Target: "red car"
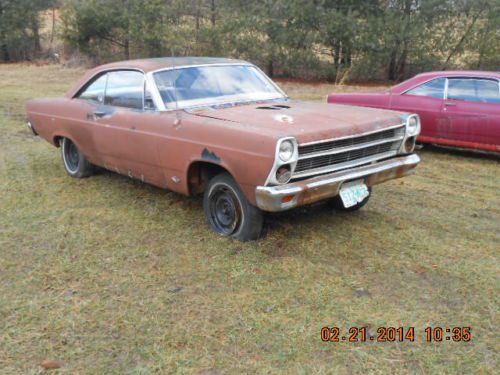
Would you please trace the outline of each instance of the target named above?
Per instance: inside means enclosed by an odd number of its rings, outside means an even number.
[[[328,103],[334,103],[381,108],[417,113],[421,120],[421,133],[417,140],[424,142],[487,151],[500,152],[500,72],[462,71],[443,71],[420,74],[384,92],[372,93],[332,94],[328,97]]]

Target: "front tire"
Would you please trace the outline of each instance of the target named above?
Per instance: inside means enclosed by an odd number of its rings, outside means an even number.
[[[222,173],[212,178],[209,182],[204,194],[203,204],[205,214],[208,224],[213,231],[227,237],[242,241],[246,241],[257,240],[261,235],[263,224],[263,213],[257,208],[251,205],[242,192],[235,180],[228,173]]]
[[[85,157],[73,142],[68,138],[61,138],[60,145],[63,162],[64,167],[68,175],[75,178],[84,178],[90,176],[93,172],[93,166]]]
[[[370,187],[368,188],[369,194],[365,199],[353,206],[349,207],[346,208],[343,203],[341,198],[340,195],[337,196],[333,198],[330,202],[332,207],[336,210],[346,212],[352,212],[356,211],[360,209],[365,205],[367,204],[372,194],[372,188]]]

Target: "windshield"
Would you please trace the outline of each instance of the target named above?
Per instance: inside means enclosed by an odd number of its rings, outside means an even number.
[[[230,103],[269,100],[286,98],[282,92],[273,84],[271,80],[255,67],[246,65],[234,65],[218,66],[208,66],[181,68],[161,71],[154,74],[155,82],[167,109],[182,108]]]

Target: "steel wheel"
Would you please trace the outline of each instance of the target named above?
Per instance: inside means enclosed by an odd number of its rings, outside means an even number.
[[[226,236],[232,235],[239,227],[241,223],[241,207],[237,198],[230,188],[221,184],[222,185],[215,186],[211,193],[209,198],[210,200],[210,216],[213,224],[217,229],[218,232]]]
[[[61,150],[62,157],[64,166],[66,171],[71,177],[80,178],[86,177],[92,174],[93,170],[93,166],[85,157],[80,151],[76,145],[68,138],[62,138],[60,142]]]
[[[67,169],[71,172],[75,173],[78,169],[79,163],[79,153],[77,148],[74,143],[67,139],[65,140],[63,153],[64,151],[64,157]]]
[[[251,205],[234,179],[227,173],[222,173],[211,178],[204,192],[203,205],[206,218],[211,229],[215,232],[227,237],[242,241],[257,240],[261,234],[263,222],[263,216],[261,211],[257,208]]]

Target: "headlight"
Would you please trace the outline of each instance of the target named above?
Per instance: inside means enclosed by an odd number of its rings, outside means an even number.
[[[418,116],[419,115],[412,115],[408,117],[407,122],[407,135],[410,136],[415,136],[419,134],[420,132],[420,120]]]
[[[294,153],[294,144],[289,140],[285,140],[281,142],[279,150],[279,158],[284,162],[289,162],[292,157]]]

